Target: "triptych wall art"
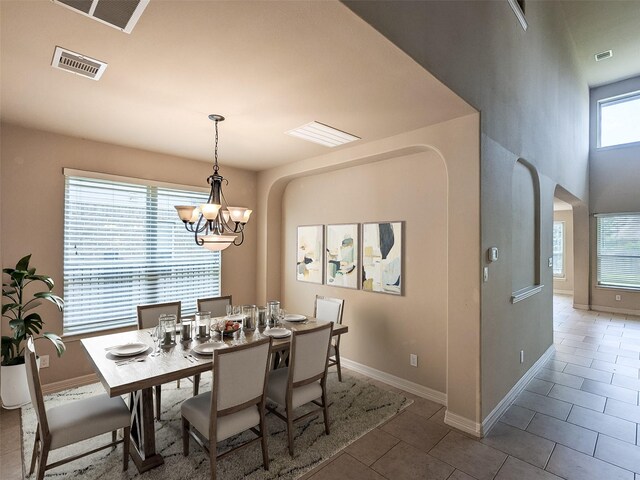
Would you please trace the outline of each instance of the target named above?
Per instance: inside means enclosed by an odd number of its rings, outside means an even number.
[[[403,242],[402,238],[403,222],[375,222],[377,223],[319,225],[299,226],[297,232],[297,249],[296,278],[300,281],[322,284],[328,285],[396,295],[402,295]]]

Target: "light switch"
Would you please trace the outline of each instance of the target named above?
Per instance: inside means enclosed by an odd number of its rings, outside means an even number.
[[[484,267],[483,270],[483,281],[486,282],[488,281],[489,275],[489,271],[488,267]]]
[[[488,261],[493,262],[497,261],[498,259],[498,248],[496,247],[490,247],[488,250]]]

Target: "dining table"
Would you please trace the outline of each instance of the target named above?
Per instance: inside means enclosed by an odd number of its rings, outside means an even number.
[[[202,374],[212,370],[212,355],[202,355],[193,351],[198,345],[213,341],[219,341],[219,333],[211,338],[195,338],[185,341],[177,334],[175,344],[160,347],[156,352],[151,333],[151,328],[85,338],[81,340],[92,365],[105,390],[110,397],[128,395],[131,415],[131,442],[130,455],[140,473],[158,466],[164,463],[162,456],[156,449],[153,397],[153,388],[166,383]],[[224,336],[225,343],[229,346],[257,341],[269,334],[269,327],[248,331],[241,329],[228,338]],[[273,338],[271,350],[273,360],[272,365],[286,359],[292,336],[282,338]],[[309,317],[303,322],[283,322],[281,326],[293,332],[312,328],[328,322]],[[138,343],[150,346],[135,356],[124,357],[113,354],[115,348]],[[333,329],[333,336],[339,336],[348,332],[348,326],[335,323]]]

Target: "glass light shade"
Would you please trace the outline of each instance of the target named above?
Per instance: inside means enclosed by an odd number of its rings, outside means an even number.
[[[222,205],[210,203],[200,204],[200,209],[204,217],[208,220],[215,220]]]
[[[244,212],[243,221],[242,219],[241,223],[247,223],[249,220],[250,216],[252,212],[253,211],[249,209],[245,209],[247,210]]]
[[[195,208],[192,215],[191,220],[189,220],[189,223],[193,223],[197,222],[200,214],[200,212],[199,208]]]
[[[233,207],[229,206],[228,208],[231,220],[235,222],[243,222],[245,214],[245,213],[248,209],[241,207]]]
[[[188,222],[193,223],[193,219],[195,215],[197,221],[197,208],[193,206],[176,206],[174,207],[177,211],[180,219],[184,222]]]
[[[228,210],[223,210],[222,213],[224,222],[228,222],[229,218],[230,218],[230,214]]]
[[[235,235],[206,235],[201,237],[204,242],[203,247],[211,251],[220,251],[225,249],[232,244],[236,237]]]

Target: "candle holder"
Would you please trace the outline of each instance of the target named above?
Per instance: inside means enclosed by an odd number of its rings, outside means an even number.
[[[176,324],[177,316],[172,314],[161,314],[159,320],[159,324],[164,333],[162,340],[162,346],[165,347],[172,346],[176,344]]]
[[[181,322],[180,328],[181,340],[184,341],[191,341],[193,334],[193,330],[194,320],[190,318],[183,318]]]
[[[195,319],[197,334],[197,338],[201,339],[205,339],[210,338],[210,334],[209,334],[211,322],[211,312],[197,312],[195,315]]]
[[[267,318],[266,318],[269,327],[274,327],[277,323],[280,307],[280,301],[269,301],[267,304]]]

